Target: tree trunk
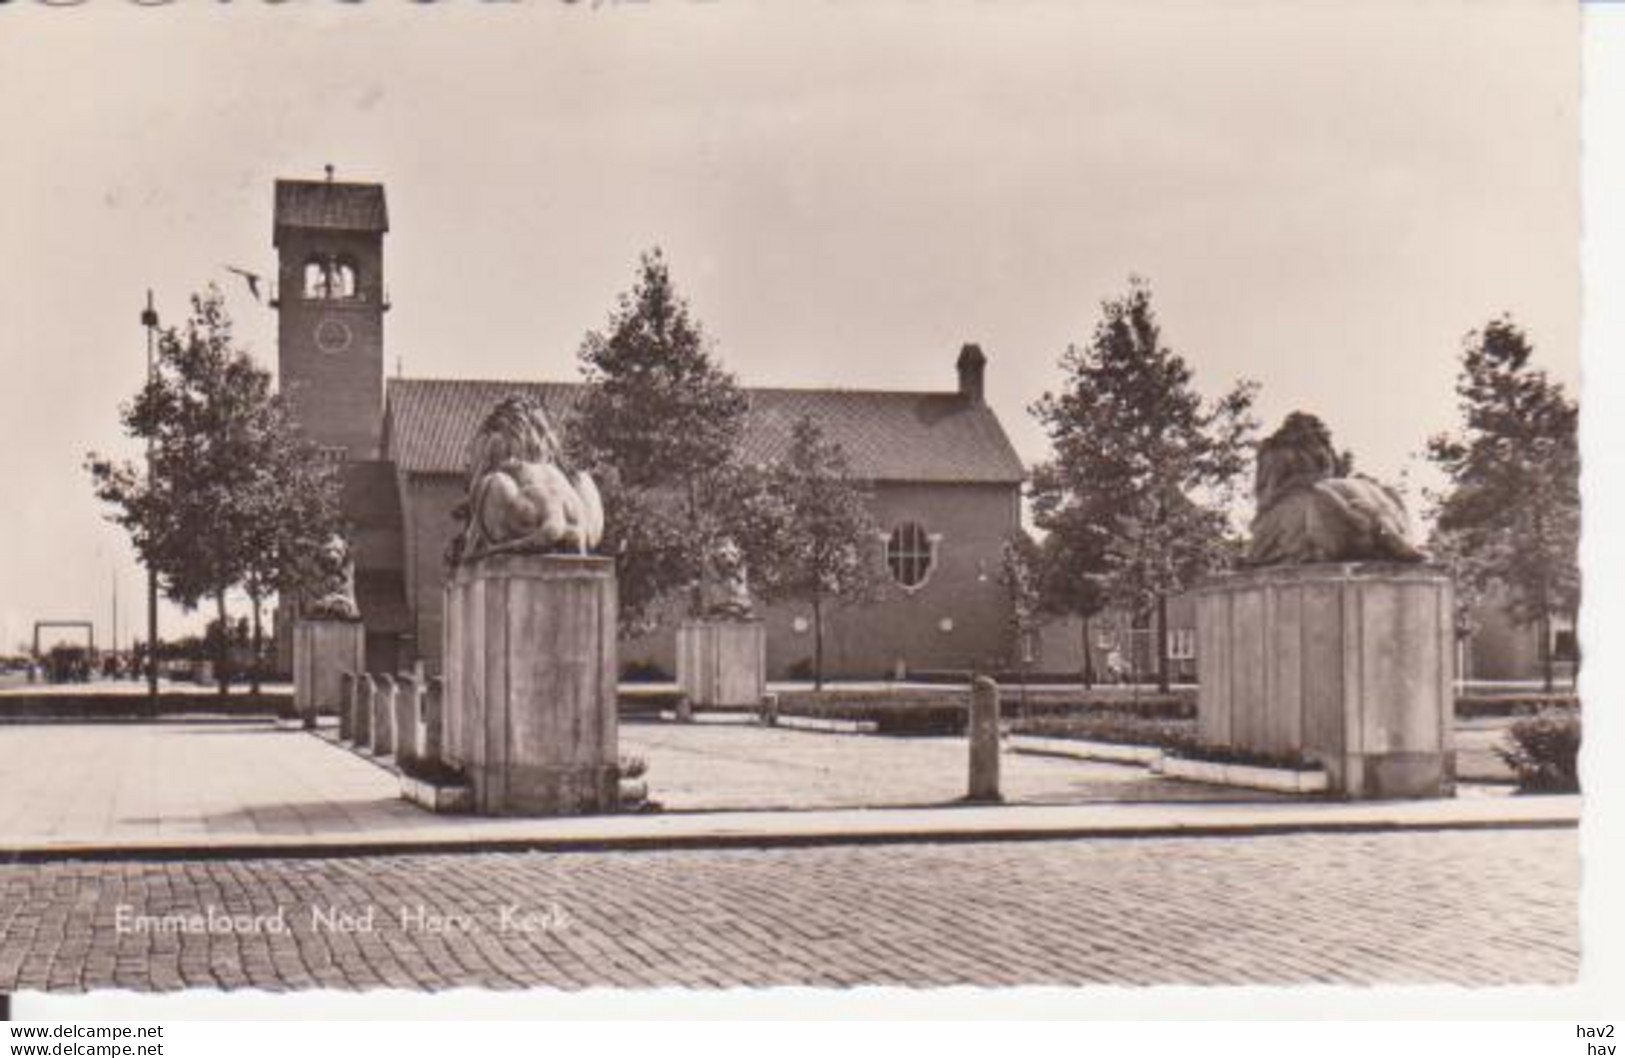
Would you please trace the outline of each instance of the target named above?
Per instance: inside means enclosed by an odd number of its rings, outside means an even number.
[[[814,659],[814,691],[821,691],[823,687],[823,606],[821,598],[815,596],[813,601],[815,646]]]
[[[703,617],[705,604],[705,571],[710,556],[702,554],[695,570],[695,578],[689,594],[689,616],[693,618]],[[701,539],[699,530],[698,504],[695,484],[691,476],[687,484],[686,492],[688,531],[687,535],[690,542]]]
[[[1551,620],[1549,610],[1543,608],[1538,623],[1540,639],[1540,657],[1544,692],[1548,694],[1553,692],[1555,683],[1554,674],[1554,660],[1551,639]]]
[[[1085,689],[1093,690],[1095,681],[1095,670],[1093,665],[1092,652],[1090,615],[1081,615],[1083,663],[1082,668],[1082,678]]]
[[[261,599],[258,590],[250,593],[252,612],[252,658],[250,668],[250,693],[257,698],[262,692],[261,682],[262,634],[261,609]]]
[[[1158,691],[1165,694],[1169,692],[1171,687],[1168,652],[1168,600],[1165,592],[1157,595],[1155,648],[1157,652],[1156,670],[1158,675]]]
[[[230,632],[226,604],[225,593],[223,590],[216,593],[217,614],[220,632],[216,649],[216,677],[218,694],[222,697],[229,695],[229,680]]]

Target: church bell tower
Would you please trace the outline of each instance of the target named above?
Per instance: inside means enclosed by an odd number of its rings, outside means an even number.
[[[388,308],[382,274],[383,235],[389,230],[384,190],[381,184],[336,182],[330,165],[325,181],[277,180],[275,187],[273,243],[279,259],[277,292],[273,304],[278,313],[278,367],[280,388],[306,438],[351,462],[380,458],[383,392],[383,317]]]

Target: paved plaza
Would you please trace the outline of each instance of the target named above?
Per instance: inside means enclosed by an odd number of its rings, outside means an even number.
[[[435,816],[400,799],[398,778],[378,763],[320,736],[269,722],[238,723],[46,724],[0,726],[0,755],[8,765],[0,775],[0,841],[190,841],[260,836],[344,836],[497,823]],[[914,739],[773,730],[744,725],[627,723],[622,728],[622,751],[648,760],[652,795],[668,810],[818,808],[945,805],[964,795],[966,753],[964,739]],[[1249,793],[1157,779],[1142,768],[1008,753],[1004,760],[1007,796],[1014,804],[1255,800]]]
[[[965,737],[897,737],[773,728],[742,720],[728,724],[623,723],[620,730],[622,751],[647,759],[652,796],[669,810],[837,808],[942,805],[961,799],[966,793],[967,745]],[[1270,795],[1162,779],[1141,767],[1006,752],[1001,761],[1002,790],[1007,803],[1022,804],[1129,803],[1183,801],[1207,802],[1277,800]]]
[[[0,868],[0,991],[47,989],[584,987],[739,986],[1432,983],[1479,985],[1570,982],[1578,972],[1577,837],[1573,830],[1300,835],[1215,840],[1170,838],[650,852],[482,854],[335,859],[10,865]],[[210,911],[286,923],[286,931],[157,932],[138,923]]]

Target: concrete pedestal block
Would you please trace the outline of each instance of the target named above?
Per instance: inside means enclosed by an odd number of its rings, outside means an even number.
[[[676,650],[677,680],[690,705],[695,708],[722,707],[758,708],[766,692],[765,625],[761,620],[716,618],[686,620],[677,629]]]
[[[448,762],[462,767],[470,779],[475,812],[493,815],[560,815],[614,811],[618,795],[616,626],[616,586],[612,561],[604,558],[500,553],[458,567],[446,586],[444,674],[444,748]]]
[[[1270,567],[1216,577],[1197,592],[1199,733],[1204,741],[1266,752],[1299,752],[1325,766],[1332,792],[1359,799],[1442,796],[1454,790],[1453,695],[1454,614],[1449,574],[1434,566],[1373,563]]]
[[[364,627],[359,621],[299,620],[293,626],[293,645],[294,707],[307,727],[313,727],[318,714],[336,714],[343,699],[342,677],[347,672],[358,672],[364,668]]]
[[[376,756],[392,755],[395,751],[395,715],[396,681],[390,674],[378,674],[373,677],[371,741],[371,752]]]

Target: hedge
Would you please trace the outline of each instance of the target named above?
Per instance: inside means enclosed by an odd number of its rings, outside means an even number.
[[[1573,693],[1554,693],[1550,694],[1518,694],[1496,695],[1467,694],[1457,696],[1455,703],[1455,713],[1458,718],[1467,719],[1482,717],[1531,716],[1553,710],[1565,710],[1576,711],[1580,708],[1579,698]]]
[[[968,714],[969,689],[896,688],[870,691],[841,690],[783,692],[778,698],[778,712],[782,716],[874,723],[878,732],[886,734],[958,734],[964,731]],[[1018,691],[1001,687],[1000,714],[1008,719],[1025,719],[1043,716],[1079,716],[1094,713],[1108,713],[1151,719],[1189,719],[1195,716],[1194,694],[1139,695],[1137,699],[1115,695],[1074,691],[1065,695],[1029,696],[1024,704]]]
[[[1577,712],[1554,711],[1517,721],[1507,732],[1509,745],[1495,748],[1497,753],[1516,774],[1520,793],[1579,793],[1578,756],[1582,736],[1581,721]]]
[[[657,716],[662,712],[677,709],[683,696],[681,691],[667,689],[630,691],[623,688],[618,696],[618,715],[623,717]]]

